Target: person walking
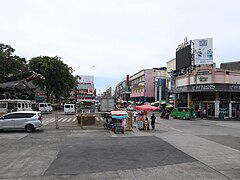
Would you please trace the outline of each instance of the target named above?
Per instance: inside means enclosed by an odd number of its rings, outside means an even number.
[[[155,123],[156,117],[154,113],[153,113],[151,117],[151,125],[153,131],[155,128]]]
[[[240,113],[239,108],[236,113],[237,119],[238,121],[240,117]]]
[[[137,111],[135,111],[133,112],[134,122],[136,122],[137,115]]]

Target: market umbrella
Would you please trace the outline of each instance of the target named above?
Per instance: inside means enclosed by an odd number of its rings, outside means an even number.
[[[152,106],[148,104],[143,105],[135,106],[135,110],[149,111],[154,110],[160,110],[160,108],[155,106]]]

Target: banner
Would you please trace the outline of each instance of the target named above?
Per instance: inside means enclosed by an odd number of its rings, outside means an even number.
[[[194,42],[194,55],[195,65],[206,64],[213,64],[213,39],[211,38],[207,38],[205,39],[195,39]]]

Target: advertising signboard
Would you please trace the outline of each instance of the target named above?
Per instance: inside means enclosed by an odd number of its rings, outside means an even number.
[[[189,45],[185,46],[185,47],[181,49],[176,52],[176,70],[177,70],[188,67],[189,66],[191,66],[191,45]]]
[[[208,64],[213,64],[213,39],[211,38],[206,38],[204,39],[195,39],[194,42],[194,53],[195,65]]]
[[[77,88],[78,90],[81,89],[92,89],[90,88],[94,89],[94,76],[84,75],[78,75],[77,78],[78,84]]]

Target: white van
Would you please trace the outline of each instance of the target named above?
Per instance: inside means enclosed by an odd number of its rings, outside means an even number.
[[[74,114],[76,112],[75,105],[76,104],[64,104],[64,113],[67,114]]]
[[[44,112],[51,113],[53,110],[52,105],[49,103],[39,103],[39,107],[38,105],[39,111]]]

